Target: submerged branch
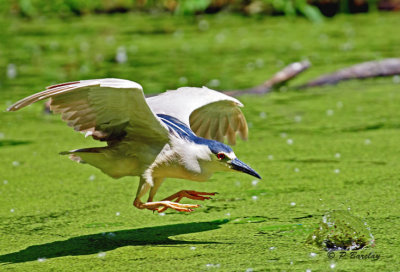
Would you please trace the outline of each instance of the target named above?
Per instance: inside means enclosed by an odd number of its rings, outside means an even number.
[[[298,89],[302,89],[310,87],[319,86],[330,84],[332,85],[337,83],[341,81],[353,79],[362,79],[374,77],[380,77],[398,75],[400,74],[400,58],[391,58],[378,61],[371,61],[365,62],[346,68],[342,69],[330,74],[323,75],[314,80],[310,81],[309,82],[298,87]]]
[[[241,90],[237,90],[223,91],[223,93],[232,96],[238,96],[246,94],[265,94],[280,86],[284,84],[304,71],[308,69],[311,65],[309,61],[304,61],[300,62],[296,62],[289,65],[280,71],[276,73],[273,77],[262,84],[257,86]]]

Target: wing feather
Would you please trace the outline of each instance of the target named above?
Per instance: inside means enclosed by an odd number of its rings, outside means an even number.
[[[236,134],[240,135],[242,139],[247,139],[248,129],[245,117],[240,109],[243,105],[236,99],[216,91],[204,87],[200,88],[183,87],[173,91],[168,91],[160,95],[151,97],[146,99],[153,112],[157,114],[166,114],[175,117],[189,126],[196,135],[206,138],[221,141],[226,137],[230,145],[236,143]]]
[[[199,118],[193,118],[191,127],[193,131],[195,131],[199,129],[202,123],[202,120]]]
[[[209,129],[210,119],[206,120],[203,121],[205,122],[202,122],[198,130],[197,129],[198,133],[194,132],[199,135],[204,135],[209,134]]]
[[[227,134],[228,142],[233,145],[236,144],[236,132],[232,129],[233,128],[229,126],[228,129]]]
[[[168,132],[151,110],[145,100],[142,88],[139,84],[131,81],[120,79],[96,79],[71,82],[54,85],[46,88],[46,90],[32,95],[17,102],[7,110],[14,111],[29,105],[40,100],[50,98],[50,109],[56,113],[60,113],[62,120],[66,121],[68,125],[81,132],[90,135],[97,140],[112,141],[125,136],[148,141],[147,136],[155,143],[166,143],[168,140]]]

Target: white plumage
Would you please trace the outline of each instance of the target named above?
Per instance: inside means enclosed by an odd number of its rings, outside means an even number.
[[[168,177],[182,178],[194,180],[206,180],[216,171],[225,171],[238,170],[259,177],[255,171],[237,159],[230,147],[216,141],[223,141],[225,137],[230,144],[234,144],[237,132],[243,139],[247,138],[248,129],[245,118],[240,109],[243,105],[236,99],[207,88],[197,88],[185,87],[145,99],[141,85],[126,79],[107,79],[85,80],[49,86],[45,91],[26,97],[13,105],[7,110],[14,111],[40,100],[50,98],[50,109],[56,113],[60,113],[62,118],[68,125],[94,139],[108,142],[106,147],[89,148],[74,150],[62,154],[70,154],[71,159],[81,162],[85,162],[98,168],[105,173],[115,178],[126,176],[140,176],[140,183],[134,203],[137,208],[163,211],[169,207],[179,211],[189,211],[198,205],[178,204],[182,197],[200,200],[208,199],[213,193],[206,193],[190,191],[181,191],[161,201],[153,202],[153,198],[164,179]],[[141,202],[141,197],[150,189],[149,200],[145,203]]]

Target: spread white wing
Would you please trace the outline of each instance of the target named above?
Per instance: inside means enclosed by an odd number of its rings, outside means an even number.
[[[155,114],[166,114],[175,117],[190,127],[195,134],[201,137],[216,140],[223,142],[226,137],[229,144],[235,144],[236,140],[236,135],[238,132],[242,139],[247,139],[248,131],[248,127],[244,116],[240,108],[243,106],[241,102],[234,98],[213,90],[206,88],[183,87],[173,91],[168,91],[159,95],[152,97],[146,99],[147,103]]]
[[[110,78],[106,79],[85,80],[60,84],[48,87],[45,91],[32,95],[19,101],[10,107],[7,111],[15,111],[31,104],[37,101],[50,98],[50,109],[56,113],[61,113],[61,117],[70,126],[76,130],[92,136],[95,139],[105,141],[111,141],[120,139],[125,136],[140,142],[159,144],[168,142],[168,132],[151,110],[145,100],[142,88],[139,84],[128,80]]]

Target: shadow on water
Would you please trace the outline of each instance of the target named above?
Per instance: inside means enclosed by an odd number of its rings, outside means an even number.
[[[191,241],[173,240],[168,237],[183,234],[202,232],[220,228],[220,225],[227,223],[229,219],[206,222],[201,222],[160,226],[141,228],[137,229],[123,230],[113,232],[93,234],[75,237],[66,240],[30,246],[22,250],[4,255],[0,255],[0,264],[13,263],[19,263],[31,261],[35,261],[39,258],[53,258],[65,256],[71,256],[86,255],[104,252],[127,246],[152,245],[171,245],[194,244],[212,244],[217,242],[208,241],[200,242]]]
[[[32,142],[28,141],[24,141],[12,140],[0,140],[0,148],[6,146],[11,146],[22,145],[29,144]]]

